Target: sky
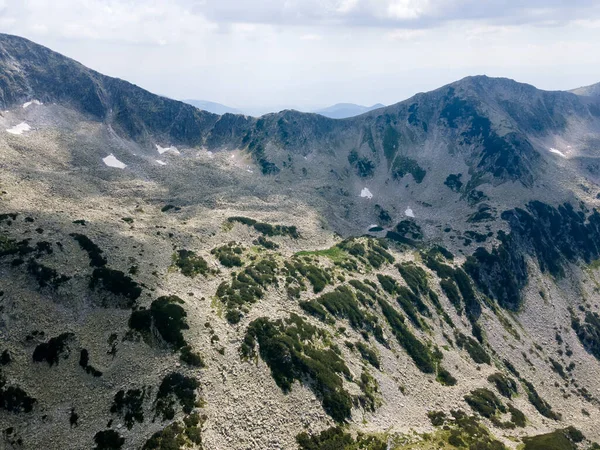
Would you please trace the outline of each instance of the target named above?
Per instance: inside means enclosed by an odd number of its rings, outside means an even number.
[[[218,102],[253,113],[289,108],[310,110],[341,102],[369,105],[377,103],[392,104],[423,91],[431,90],[466,76],[480,74],[508,77],[546,89],[568,89],[600,82],[600,1],[594,0],[167,0],[0,0],[0,31],[25,37],[75,59],[100,72],[127,80],[156,93],[178,99],[198,99]]]

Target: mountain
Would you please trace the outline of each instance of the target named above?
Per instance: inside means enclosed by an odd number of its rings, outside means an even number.
[[[600,83],[597,83],[592,85],[578,88],[569,91],[577,95],[585,96],[589,96],[596,97],[600,96]]]
[[[382,108],[386,105],[380,104],[376,104],[370,107],[348,103],[339,103],[332,106],[318,110],[314,111],[316,113],[330,118],[339,119],[353,117],[377,109]]]
[[[19,36],[0,35],[0,430],[0,449],[127,449],[434,449],[595,449],[599,440],[600,328],[598,278],[600,274],[600,98],[543,90],[508,79],[474,76],[355,117],[340,120],[289,110],[256,118],[227,113],[220,116],[151,93],[124,81],[105,76]]]
[[[240,110],[218,103],[208,101],[200,100],[191,100],[182,100],[186,103],[196,107],[197,108],[215,114],[222,115],[226,113],[235,114],[243,114]]]

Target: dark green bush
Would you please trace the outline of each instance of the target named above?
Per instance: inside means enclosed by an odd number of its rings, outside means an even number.
[[[103,251],[92,241],[86,235],[75,233],[69,235],[74,238],[79,244],[82,249],[88,253],[90,260],[90,266],[95,267],[102,267],[106,265],[107,261],[102,255]]]
[[[453,386],[457,384],[457,382],[456,378],[452,376],[450,372],[441,366],[438,365],[437,371],[437,375],[436,380],[441,384],[445,386]]]
[[[181,331],[189,329],[186,318],[188,313],[180,306],[184,301],[176,295],[170,296],[163,296],[152,302],[150,310],[143,310],[133,311],[129,321],[130,328],[140,332],[149,342],[152,335],[152,328],[156,330],[165,342],[178,349],[187,344]]]
[[[499,372],[496,372],[487,378],[490,383],[493,383],[500,394],[510,399],[518,393],[517,383],[514,380]]]
[[[370,347],[358,340],[354,345],[361,355],[363,359],[376,368],[380,370],[380,362],[376,352]]]
[[[46,266],[30,258],[27,267],[28,272],[36,278],[40,287],[51,287],[55,289],[70,279],[70,277],[60,274],[54,269]]]
[[[33,407],[37,401],[36,399],[30,396],[22,388],[15,386],[7,386],[7,382],[0,372],[0,409],[13,413],[22,413],[20,412],[28,413],[32,411]]]
[[[92,274],[92,278],[90,282],[90,288],[93,289],[100,285],[104,289],[116,295],[122,296],[130,300],[129,301],[126,307],[130,308],[141,294],[142,289],[139,285],[121,271],[111,269],[105,267],[95,268]]]
[[[470,405],[472,409],[480,414],[484,417],[490,419],[501,413],[506,413],[506,408],[493,392],[484,388],[474,389],[470,394],[464,396],[465,401]]]
[[[344,362],[333,350],[322,345],[315,346],[315,340],[324,338],[324,332],[309,324],[294,313],[288,319],[273,321],[267,318],[256,319],[248,327],[245,338],[240,350],[242,357],[249,358],[256,354],[256,347],[258,343],[260,356],[270,368],[272,376],[279,387],[285,392],[289,392],[294,381],[303,382],[307,379],[311,380],[309,386],[320,400],[326,412],[336,421],[342,422],[349,418],[352,406],[352,397],[343,387],[341,375],[349,377],[350,373]]]
[[[491,360],[489,356],[481,345],[477,341],[472,338],[465,335],[459,332],[455,332],[455,337],[457,345],[461,348],[466,350],[474,361],[478,364],[490,364]]]
[[[179,422],[175,422],[170,425],[161,431],[157,432],[148,439],[141,450],[177,450],[190,447],[194,445],[202,449],[202,444],[201,427],[206,420],[206,416],[200,416],[197,412],[184,418],[183,423]]]
[[[399,314],[389,303],[379,298],[379,302],[383,313],[391,328],[394,335],[399,343],[413,360],[418,368],[425,373],[435,373],[436,363],[435,358],[427,346],[417,339],[409,330],[404,323],[404,317]]]
[[[47,342],[37,345],[33,353],[33,362],[39,362],[46,361],[51,366],[58,363],[61,355],[65,358],[68,357],[69,348],[68,343],[75,335],[72,333],[64,333],[56,337],[52,338]]]
[[[234,242],[230,242],[230,243],[220,247],[211,250],[211,254],[215,255],[222,265],[229,268],[236,267],[242,267],[244,263],[243,262],[240,256],[243,252],[242,248]]]
[[[172,420],[175,415],[175,403],[176,399],[182,407],[183,412],[187,414],[191,413],[196,403],[197,394],[196,394],[199,384],[197,380],[176,372],[165,376],[160,385],[156,396],[155,405],[156,416],[162,416],[162,420]]]
[[[126,440],[117,432],[117,431],[109,430],[100,431],[95,434],[94,439],[96,445],[95,450],[116,450],[121,449]]]
[[[187,345],[183,347],[182,346],[180,356],[180,360],[191,367],[202,368],[206,366],[201,356],[197,353],[193,352],[192,347]]]
[[[199,274],[206,275],[209,271],[208,263],[206,261],[202,256],[196,255],[195,252],[187,250],[178,250],[173,256],[174,263],[181,271],[183,275],[192,278]]]
[[[132,428],[135,422],[142,423],[144,422],[143,406],[146,395],[146,389],[131,389],[126,391],[120,390],[116,393],[110,411],[113,414],[117,414],[123,417],[125,423],[128,429]]]
[[[540,397],[535,388],[531,383],[526,380],[521,379],[526,389],[530,403],[536,408],[539,413],[545,417],[549,418],[553,420],[560,420],[561,416],[553,411],[551,406],[543,399]]]

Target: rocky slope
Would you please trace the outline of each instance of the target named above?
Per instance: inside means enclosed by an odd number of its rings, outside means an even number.
[[[216,116],[100,74],[24,39],[4,35],[0,37],[0,329],[0,427],[2,448],[93,448],[322,449],[536,448],[589,449],[600,439],[599,409],[600,327],[598,284],[600,227],[598,166],[599,104],[594,98],[565,92],[545,92],[510,80],[472,77],[359,117],[339,121],[289,110],[255,119],[231,114]]]

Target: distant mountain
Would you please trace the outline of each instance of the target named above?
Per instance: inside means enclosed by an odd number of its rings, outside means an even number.
[[[218,103],[209,101],[201,100],[186,99],[182,101],[193,106],[199,109],[215,114],[222,115],[227,113],[236,114],[244,114],[241,110],[234,108]]]
[[[149,92],[123,80],[108,77],[25,39],[0,34],[0,410],[1,449],[272,449],[426,449],[439,448],[592,450],[599,440],[600,370],[600,99],[590,87],[581,94],[545,91],[509,79],[473,76],[374,111],[342,120],[290,110],[253,117],[226,113],[218,115]]]
[[[369,107],[350,103],[339,103],[332,106],[317,110],[312,112],[331,118],[338,119],[348,118],[356,116],[377,109],[385,107],[385,105],[379,103]]]
[[[596,97],[600,97],[600,83],[596,83],[591,85],[577,88],[570,91],[568,91],[577,95],[584,96]]]

